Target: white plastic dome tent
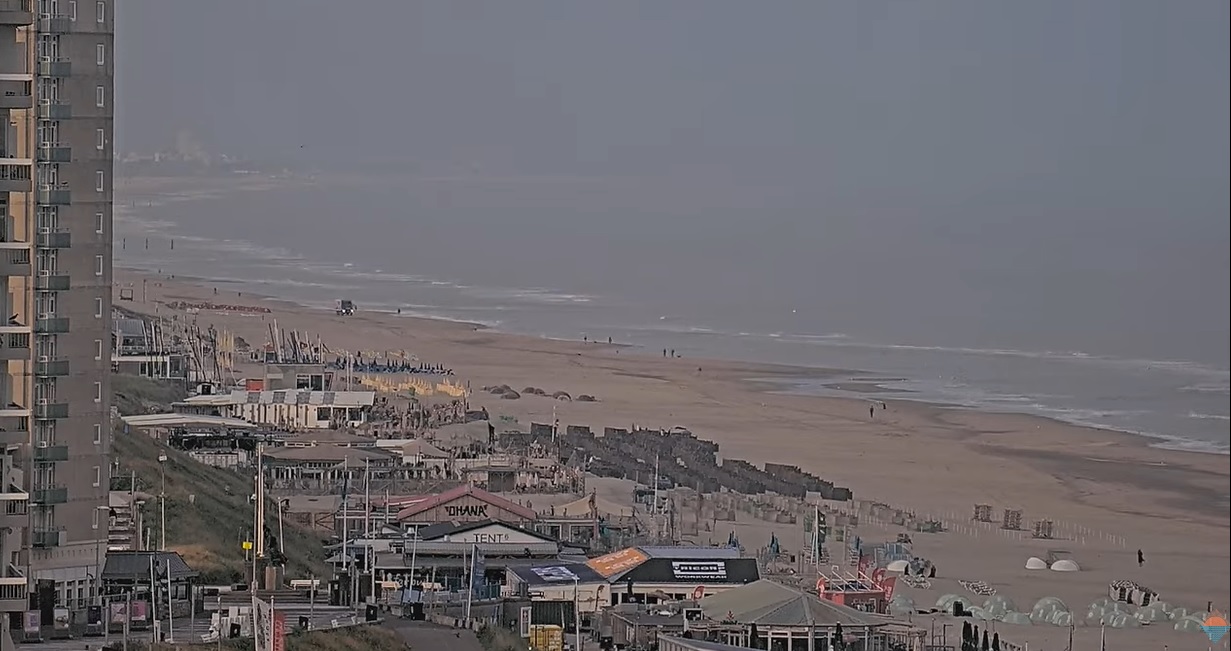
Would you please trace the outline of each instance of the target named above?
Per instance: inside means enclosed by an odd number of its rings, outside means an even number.
[[[1076,562],[1068,559],[1062,559],[1053,563],[1050,568],[1052,571],[1061,572],[1075,572],[1080,571],[1080,568]]]
[[[891,561],[886,567],[887,572],[903,573],[907,571],[909,567],[909,561],[902,559]]]
[[[1043,559],[1036,557],[1029,557],[1025,564],[1025,569],[1030,570],[1044,570],[1048,569],[1048,564]]]

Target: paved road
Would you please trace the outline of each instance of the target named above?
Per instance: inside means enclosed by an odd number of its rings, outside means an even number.
[[[276,608],[280,612],[286,613],[288,627],[296,627],[300,616],[309,616],[313,629],[331,628],[335,619],[341,624],[350,623],[352,616],[363,617],[349,608],[330,606],[313,606],[296,604]],[[86,649],[94,650],[111,641],[118,640],[120,634],[112,634],[107,638],[87,638],[68,640],[50,640],[40,643],[31,643],[18,646],[25,649],[44,651],[82,651]],[[185,641],[202,642],[202,637],[211,633],[210,613],[199,614],[195,621],[189,618],[178,618],[173,621],[171,629],[174,641]],[[152,640],[152,631],[130,631],[130,640]]]

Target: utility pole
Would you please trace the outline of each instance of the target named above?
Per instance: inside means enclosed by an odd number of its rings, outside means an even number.
[[[466,575],[467,581],[467,597],[465,611],[465,618],[467,622],[467,628],[470,624],[472,608],[472,603],[474,592],[474,575],[477,552],[477,543],[472,545],[471,555],[469,569]]]
[[[366,541],[364,555],[364,568],[369,575],[370,587],[369,592],[374,596],[376,592],[375,579],[375,574],[373,566],[372,542],[371,517],[370,465],[369,460],[365,458],[364,463],[364,486],[365,492],[364,537]]]
[[[581,651],[582,645],[580,622],[579,591],[579,578],[574,576],[574,593],[573,597],[574,613],[574,643],[575,651]],[[687,623],[685,620],[685,627]]]

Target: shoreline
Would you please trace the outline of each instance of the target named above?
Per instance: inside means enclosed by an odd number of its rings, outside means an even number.
[[[1162,433],[1138,431],[1096,424],[1079,423],[1012,409],[993,409],[983,406],[971,406],[910,397],[914,391],[881,387],[880,382],[899,381],[907,378],[882,378],[869,371],[858,369],[752,362],[732,358],[689,358],[688,362],[700,362],[701,366],[738,365],[750,369],[767,369],[768,373],[761,376],[752,375],[737,379],[747,383],[752,390],[768,394],[846,401],[865,405],[872,403],[916,404],[928,409],[1007,416],[1015,416],[1042,421],[1054,425],[1125,437],[1123,443],[1149,449],[1222,457],[1231,456],[1231,450],[1217,449],[1199,449],[1214,444]],[[504,330],[486,323],[441,317],[398,313],[386,310],[365,311],[391,318],[453,324],[499,335],[572,344],[624,349],[649,359],[658,359],[645,345],[617,341],[611,344],[566,337],[535,336]],[[328,309],[265,293],[249,291],[245,296],[283,305],[290,309],[300,309],[328,313]],[[236,280],[219,280],[193,275],[173,275],[174,280],[199,287],[212,286],[224,287],[238,285]],[[115,268],[117,273],[149,278],[156,277],[145,270],[120,265]],[[818,382],[825,390],[851,394],[837,395],[799,390],[806,382]]]
[[[1006,459],[1017,458],[1033,465],[1062,468],[1082,459],[1095,463],[1160,468],[1185,467],[1214,478],[1221,467],[1223,480],[1229,475],[1220,454],[1195,451],[1166,449],[1151,445],[1149,437],[1109,429],[1078,425],[1031,414],[994,412],[906,399],[889,399],[819,396],[775,390],[796,380],[841,376],[849,370],[773,364],[760,364],[717,359],[659,359],[639,346],[542,337],[502,332],[484,325],[416,316],[366,312],[348,319],[393,321],[408,329],[431,329],[464,338],[469,345],[553,355],[571,354],[615,362],[617,357],[639,364],[686,364],[690,374],[701,368],[706,380],[730,384],[762,398],[761,407],[779,401],[788,404],[811,403],[825,406],[828,414],[842,413],[842,418],[859,422],[868,419],[868,406],[885,402],[889,410],[875,409],[877,416],[883,411],[927,421],[933,428],[947,430],[948,437],[980,447],[985,453]],[[121,268],[116,271],[116,283],[147,281],[160,287],[160,298],[205,301],[213,295],[207,279],[176,276],[159,277]],[[273,318],[288,312],[311,321],[333,317],[331,312],[267,294],[244,292],[227,301],[268,307]],[[1004,432],[995,428],[977,431],[989,422],[1013,423],[1016,430],[1062,433],[1063,441],[1054,436],[1008,442],[980,440]],[[1184,506],[1190,514],[1200,513],[1198,520],[1227,514],[1226,506],[1206,502]],[[666,374],[618,372],[620,376],[652,382],[669,382],[675,379]],[[227,319],[251,320],[256,317],[203,311],[196,318],[208,321]],[[1072,454],[1056,451],[1057,447],[1096,449],[1099,455],[1071,459]],[[145,313],[136,304],[116,301],[117,306]],[[1207,497],[1218,494],[1217,489],[1195,491]],[[465,367],[460,367],[457,376],[466,379]],[[484,398],[477,391],[471,400]],[[290,322],[287,327],[304,327]],[[151,302],[159,301],[151,292]],[[631,353],[620,356],[620,349]]]

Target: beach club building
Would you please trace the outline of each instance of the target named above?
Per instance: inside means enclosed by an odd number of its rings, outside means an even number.
[[[469,523],[495,521],[519,527],[531,528],[536,519],[536,513],[530,508],[468,484],[435,495],[401,500],[402,507],[397,514],[397,520],[406,530],[415,530],[439,523]]]
[[[818,597],[814,594],[768,580],[761,580],[700,600],[697,604],[705,618],[696,628],[706,630],[701,635],[715,641],[758,649],[778,649],[818,651],[829,651],[831,639],[840,632],[847,648],[868,651],[886,651],[893,648],[908,651],[923,651],[927,631],[885,615],[864,612]]]
[[[471,567],[484,576],[481,584],[494,586],[506,583],[508,570],[518,566],[538,564],[560,564],[556,559],[564,549],[559,542],[535,532],[502,522],[488,521],[457,523],[444,522],[421,528],[417,531],[417,537],[410,540],[401,539],[389,545],[385,553],[377,553],[375,569],[382,579],[435,583],[450,589],[459,589]]]
[[[739,549],[723,547],[668,547],[645,546],[628,548],[588,560],[586,565],[612,585],[608,595],[609,605],[628,603],[656,604],[662,602],[704,598],[757,581],[760,577],[756,559],[740,557]]]
[[[238,419],[262,425],[290,430],[313,429],[332,429],[342,427],[356,427],[366,422],[368,413],[375,402],[375,391],[336,391],[288,390],[260,391],[235,390],[227,393],[197,395],[173,404],[172,409],[177,413],[216,416]]]

